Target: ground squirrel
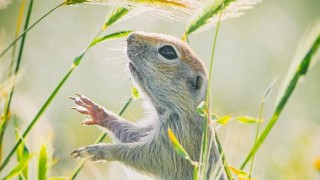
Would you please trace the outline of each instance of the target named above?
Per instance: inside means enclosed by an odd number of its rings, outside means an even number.
[[[204,66],[199,57],[195,55],[187,43],[183,42],[177,38],[171,36],[160,34],[140,32],[132,32],[127,39],[127,55],[129,59],[128,65],[134,83],[145,96],[145,98],[150,104],[156,115],[150,117],[150,124],[138,125],[125,120],[95,103],[88,98],[82,95],[72,98],[78,106],[74,108],[81,113],[91,116],[91,120],[86,120],[83,124],[90,125],[99,125],[109,130],[120,143],[112,144],[99,144],[83,147],[73,152],[75,157],[88,158],[92,161],[97,161],[102,160],[123,162],[124,164],[144,173],[151,174],[161,179],[171,180],[185,180],[192,179],[193,175],[193,167],[188,161],[177,154],[174,150],[167,133],[169,127],[171,128],[178,139],[193,160],[198,160],[200,156],[201,146],[203,117],[199,116],[196,109],[200,102],[205,100],[207,85],[207,73]],[[216,167],[218,160],[219,154],[214,147],[210,156],[210,168]],[[214,179],[225,179],[225,172]]]

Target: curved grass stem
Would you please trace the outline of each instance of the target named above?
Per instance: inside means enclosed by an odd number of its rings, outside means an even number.
[[[259,131],[260,126],[263,112],[264,104],[265,100],[264,102],[264,99],[262,99],[260,107],[259,119],[256,131],[256,134],[254,144],[254,146],[257,142]],[[255,155],[256,152],[253,152],[252,158],[250,166],[249,175],[249,179],[251,179],[253,166]]]
[[[8,123],[9,117],[10,107],[12,100],[13,95],[15,87],[15,82],[11,87],[8,99],[6,100],[4,109],[3,113],[3,121],[1,125],[0,140],[0,147],[2,150],[3,144],[3,137]],[[18,71],[19,71],[21,62],[22,60],[22,56],[24,48],[25,41],[26,37],[26,35],[23,35],[22,37],[22,41],[20,47],[16,65],[14,72],[14,75],[17,75]],[[27,29],[29,24],[29,21],[31,16],[33,5],[33,0],[31,0],[29,4],[28,12],[26,18],[24,29]]]
[[[254,154],[260,147],[263,143],[273,127],[277,121],[281,113],[299,81],[299,79],[307,73],[312,58],[316,53],[320,45],[320,34],[319,34],[314,42],[312,46],[306,54],[299,65],[296,68],[296,70],[294,74],[291,78],[290,82],[276,107],[276,108],[269,122],[264,130],[263,130],[254,146],[253,147],[250,151],[242,164],[241,163],[240,170],[244,169],[247,164],[250,160]]]
[[[6,158],[0,167],[0,170],[1,172],[8,163],[10,159],[18,147],[22,142],[22,139],[25,139],[26,137],[37,122],[41,116],[45,111],[56,95],[62,86],[68,78],[75,68],[75,66],[73,66],[60,82],[59,84],[54,90],[36,115],[27,128],[24,132],[22,136],[19,140],[15,145]]]
[[[23,138],[25,138],[36,123],[47,108],[50,104],[56,95],[69,77],[73,71],[80,63],[86,52],[92,47],[92,43],[95,42],[95,45],[96,44],[105,40],[106,40],[123,37],[123,36],[128,34],[128,32],[126,33],[121,32],[115,33],[105,36],[106,37],[101,40],[97,42],[96,43],[95,41],[102,31],[99,31],[99,32],[94,39],[88,46],[80,55],[75,58],[74,62],[71,67],[71,68],[57,86],[46,101],[30,124],[29,125],[26,130],[23,134]],[[17,148],[21,143],[19,140],[1,165],[0,167],[0,171],[5,167],[16,150]]]
[[[29,27],[24,30],[21,35],[20,35],[12,42],[1,52],[0,57],[1,58],[15,43],[20,39],[24,37],[26,33],[30,30],[42,20],[54,11],[66,3],[64,2],[56,6],[52,9],[49,11],[35,22]]]

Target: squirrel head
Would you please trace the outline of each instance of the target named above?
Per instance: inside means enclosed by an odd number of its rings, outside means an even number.
[[[184,111],[194,110],[199,103],[205,99],[207,84],[207,73],[201,60],[192,50],[187,43],[184,42],[177,38],[167,35],[153,33],[137,32],[132,32],[127,39],[127,55],[129,59],[129,69],[134,81],[137,85],[148,97],[156,108],[166,109],[168,110],[172,109]]]

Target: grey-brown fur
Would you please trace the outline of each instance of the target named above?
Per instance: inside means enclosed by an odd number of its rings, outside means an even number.
[[[178,139],[193,160],[198,161],[200,156],[203,118],[196,113],[196,108],[201,101],[205,100],[207,81],[207,74],[203,65],[199,58],[194,54],[187,44],[174,37],[165,35],[139,32],[134,32],[127,38],[127,54],[129,58],[129,68],[134,82],[141,92],[145,94],[145,98],[156,112],[156,116],[150,117],[150,124],[140,126],[125,120],[103,108],[89,99],[81,95],[74,99],[78,107],[75,108],[81,113],[90,115],[92,119],[84,122],[86,125],[99,125],[108,129],[120,142],[116,144],[100,144],[83,147],[75,151],[75,156],[83,158],[88,157],[93,161],[103,160],[112,161],[119,161],[142,172],[153,175],[161,179],[187,180],[193,178],[193,167],[190,163],[175,152],[169,140],[167,133],[169,127],[171,128]],[[173,60],[167,59],[158,52],[160,47],[165,45],[169,45],[173,47],[178,57]],[[213,148],[210,158],[210,168],[213,169],[216,165],[221,166],[218,162],[219,153]],[[217,179],[226,179],[223,172],[221,177],[217,177]]]

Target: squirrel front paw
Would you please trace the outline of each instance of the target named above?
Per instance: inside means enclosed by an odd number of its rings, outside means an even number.
[[[73,158],[87,158],[91,161],[93,162],[103,160],[108,160],[106,155],[108,151],[107,149],[108,145],[98,144],[97,145],[93,145],[80,148],[72,152],[71,155],[75,157]]]
[[[104,122],[111,118],[106,109],[105,109],[90,99],[82,95],[76,93],[77,97],[68,97],[71,99],[79,106],[74,107],[70,108],[77,110],[79,113],[88,115],[92,118],[90,119],[86,119],[83,123],[83,124],[88,125],[98,125],[103,126]]]

